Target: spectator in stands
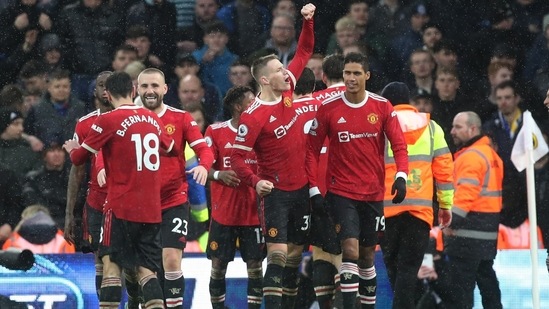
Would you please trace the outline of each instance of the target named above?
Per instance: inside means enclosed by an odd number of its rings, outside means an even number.
[[[113,59],[111,65],[113,72],[122,72],[130,62],[137,60],[138,55],[138,51],[134,46],[127,44],[123,44],[116,49],[114,53]],[[95,84],[94,87],[95,89]]]
[[[54,32],[60,36],[66,67],[71,70],[72,90],[77,98],[85,102],[90,102],[91,98],[86,98],[88,87],[95,78],[97,73],[110,68],[112,56],[115,49],[121,42],[123,38],[123,34],[120,16],[111,9],[101,0],[81,0],[65,7],[61,12],[58,19],[54,25]]]
[[[522,125],[521,97],[514,81],[510,80],[498,84],[495,88],[495,96],[497,107],[497,111],[493,113],[485,123],[483,127],[484,132],[491,138],[496,147],[498,155],[502,158],[504,168],[503,189],[502,197],[503,201],[503,207],[500,222],[505,225],[513,228],[518,226],[523,223],[527,216],[526,180],[524,172],[518,172],[511,160],[511,152]]]
[[[254,94],[257,87],[253,78],[251,74],[251,69],[248,63],[244,62],[240,60],[235,60],[231,65],[229,72],[229,78],[232,86],[248,86],[254,90]]]
[[[325,57],[321,54],[316,53],[311,56],[311,57],[307,63],[307,68],[311,69],[313,72],[315,76],[315,91],[326,89],[326,86],[322,80],[323,73],[322,69],[322,65],[324,58]],[[250,77],[251,79],[251,74]]]
[[[196,45],[196,47],[201,48],[204,43],[204,31],[207,25],[214,21],[218,19],[216,15],[219,9],[219,3],[215,0],[197,0],[194,8],[195,12],[193,21],[191,26],[187,27],[183,29],[191,41],[192,40]]]
[[[432,22],[427,22],[429,23],[424,24],[421,31],[423,44],[423,49],[433,52],[434,45],[441,40],[443,36],[442,33],[440,26]]]
[[[12,108],[4,108],[0,110],[0,165],[14,172],[22,183],[25,176],[30,171],[39,167],[40,165],[40,155],[33,151],[29,143],[22,137],[23,131],[24,117],[20,112]]]
[[[424,25],[430,21],[429,13],[425,4],[420,1],[412,6],[411,11],[408,17],[408,23],[405,28],[401,30],[401,34],[390,41],[390,56],[391,58],[388,64],[388,67],[396,78],[402,75],[402,69],[414,51],[423,47],[422,30]],[[414,87],[410,87],[411,90]]]
[[[223,21],[229,32],[230,36],[228,48],[241,57],[246,57],[250,55],[254,52],[262,48],[264,44],[264,36],[268,31],[271,20],[271,13],[264,7],[258,4],[253,0],[236,0],[221,7],[217,14],[218,18]]]
[[[26,249],[30,250],[35,254],[54,254],[75,253],[75,247],[64,240],[63,233],[56,225],[49,214],[48,209],[41,205],[32,205],[24,209],[21,215],[21,220],[8,240],[4,244],[2,249],[6,250],[10,248]]]
[[[48,85],[48,89],[47,93],[38,104],[30,110],[25,123],[25,131],[27,134],[34,135],[46,145],[53,143],[61,145],[67,140],[72,138],[74,128],[78,119],[86,114],[86,109],[84,103],[78,100],[75,96],[71,95],[71,84],[69,71],[64,70],[56,70],[49,75]]]
[[[411,93],[410,104],[416,108],[419,112],[430,113],[432,112],[433,108],[433,100],[432,96],[422,89],[417,89],[416,93]]]
[[[404,8],[401,0],[383,0],[373,6],[370,11],[370,22],[372,26],[372,31],[379,33],[389,41],[396,37],[401,32],[400,26],[405,19]]]
[[[22,210],[21,184],[20,179],[16,173],[0,163],[0,188],[3,188],[0,191],[0,245],[10,236],[18,221]]]
[[[52,21],[48,13],[37,6],[38,0],[15,0],[8,7],[0,11],[0,29],[3,29],[0,33],[0,53],[5,57],[14,56],[10,61],[11,68],[10,72],[2,72],[2,75],[7,74],[8,80],[12,78],[11,74],[17,72],[26,61],[36,57],[36,46],[41,34],[51,30],[52,26]]]
[[[221,93],[223,97],[227,90],[231,87],[231,83],[229,79],[229,69],[231,65],[238,57],[226,48],[229,39],[227,29],[221,21],[214,21],[206,26],[204,30],[204,46],[192,54],[197,61],[200,67],[200,75],[202,80],[216,85],[219,89]]]
[[[528,50],[526,54],[525,64],[522,76],[524,80],[532,80],[537,92],[543,97],[547,88],[547,84],[549,84],[549,14],[543,18],[543,27],[541,33],[538,35],[533,44]]]
[[[182,53],[177,55],[176,60],[176,65],[174,69],[174,77],[170,80],[168,90],[164,98],[164,102],[169,105],[177,108],[181,108],[181,105],[179,97],[179,86],[182,79],[188,75],[198,76],[200,69],[197,60],[190,54]],[[206,97],[211,97],[215,100],[220,100],[220,92],[216,85],[201,80]]]
[[[326,50],[325,54],[341,53],[343,49],[357,42],[360,38],[360,34],[357,27],[356,23],[350,16],[345,16],[340,18],[335,25],[335,33],[333,33],[331,37]]]
[[[151,41],[150,52],[155,55],[165,64],[170,67],[174,60],[176,49],[174,37],[176,29],[176,8],[174,4],[166,0],[157,0],[151,1],[141,0],[129,8],[126,17],[126,29],[138,25],[147,27],[151,35],[150,36]]]
[[[481,118],[482,121],[486,121],[497,109],[495,91],[496,86],[505,81],[513,79],[514,75],[513,68],[510,64],[503,62],[491,62],[487,68],[488,78],[481,86],[479,96],[482,98],[475,108],[475,110]]]
[[[450,132],[452,127],[453,117],[459,112],[469,110],[474,107],[460,90],[460,80],[458,75],[454,68],[439,67],[436,72],[435,81],[434,85],[436,90],[433,96],[433,108],[431,116],[442,128],[445,134],[445,138],[452,153],[455,151],[455,146],[452,142]]]
[[[48,86],[47,77],[48,73],[46,65],[42,62],[38,60],[32,60],[24,64],[19,73],[19,77],[22,82],[24,92],[30,95],[34,95],[40,97],[46,93]]]
[[[137,60],[141,62],[147,67],[153,67],[158,68],[163,70],[164,62],[156,55],[151,52],[151,48],[152,40],[150,31],[144,26],[137,25],[129,27],[126,33],[126,38],[125,43],[131,45],[137,49]]]
[[[435,63],[431,54],[429,51],[421,49],[416,49],[410,54],[409,61],[409,68],[413,79],[408,83],[408,87],[410,88],[412,92],[420,88],[426,91],[430,94],[435,95],[436,89],[434,86],[434,80],[433,75],[435,68]]]
[[[23,201],[24,205],[40,204],[45,206],[58,227],[64,227],[65,210],[69,172],[70,165],[67,164],[69,160],[65,160],[65,153],[59,144],[51,144],[43,152],[43,163],[41,167],[26,174],[26,182],[23,187]]]
[[[40,48],[39,52],[42,60],[45,64],[49,73],[57,69],[63,68],[62,49],[60,43],[59,37],[54,34],[48,34],[43,36],[40,42]]]
[[[511,6],[507,1],[498,0],[490,1],[488,8],[488,18],[490,26],[480,30],[479,32],[471,34],[468,40],[468,45],[465,50],[467,63],[475,74],[483,74],[486,66],[490,61],[491,53],[498,44],[505,43],[511,43],[521,54],[526,46],[526,38],[521,37],[520,33],[513,29],[514,19]]]
[[[181,108],[184,110],[191,108],[191,106],[202,106],[205,112],[206,119],[211,123],[223,120],[223,109],[219,98],[218,93],[206,93],[201,81],[196,75],[187,75],[181,79],[179,83],[178,96]]]
[[[286,67],[293,57],[295,53],[297,45],[295,26],[295,19],[290,15],[279,15],[273,19],[270,32],[270,37],[265,44],[265,48],[274,48],[278,57],[284,66]]]

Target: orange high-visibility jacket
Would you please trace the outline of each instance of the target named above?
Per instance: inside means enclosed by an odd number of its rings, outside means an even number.
[[[24,238],[17,232],[12,233],[12,235],[8,238],[4,244],[2,249],[6,250],[12,248],[27,249],[31,251],[35,254],[54,254],[71,253],[75,253],[75,247],[64,239],[63,232],[58,229],[56,236],[52,240],[46,244],[41,245],[39,244],[34,244],[28,241]]]
[[[502,183],[504,171],[502,160],[493,149],[488,137],[482,136],[475,141],[469,146],[461,149],[455,155],[454,186],[456,190],[454,200],[454,205],[452,209],[453,216],[451,227],[455,231],[455,236],[445,237],[444,242],[447,253],[452,255],[475,257],[483,259],[490,259],[495,257],[499,222],[499,216],[502,206]]]
[[[385,183],[386,190],[384,200],[384,217],[392,217],[407,212],[432,226],[433,220],[433,193],[435,184],[440,209],[451,209],[454,195],[453,180],[453,159],[446,142],[442,128],[435,122],[430,119],[430,114],[418,112],[413,106],[406,104],[401,104],[394,107],[407,143],[409,169],[406,198],[399,204],[392,203],[391,189],[396,171],[396,167],[391,149],[387,144],[385,155],[386,176]]]

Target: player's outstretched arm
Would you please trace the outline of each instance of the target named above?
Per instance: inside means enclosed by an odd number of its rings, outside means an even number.
[[[315,38],[314,33],[314,19],[313,19],[316,8],[314,5],[310,3],[302,7],[301,13],[303,17],[303,23],[302,30],[300,34],[296,51],[295,55],[288,67],[288,70],[294,75],[296,80],[299,78],[309,59],[313,53],[314,49],[314,42]]]

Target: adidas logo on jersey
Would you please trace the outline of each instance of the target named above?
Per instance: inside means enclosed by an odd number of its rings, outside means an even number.
[[[232,148],[232,146],[230,142],[226,142],[228,143],[223,147],[226,148]]]
[[[345,123],[346,123],[346,121],[342,116],[337,122],[338,124]]]
[[[271,123],[277,120],[277,118],[275,118],[275,117],[271,115],[269,121],[269,123]]]

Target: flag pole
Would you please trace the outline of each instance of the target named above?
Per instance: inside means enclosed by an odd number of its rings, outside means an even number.
[[[540,309],[540,298],[539,281],[537,272],[538,268],[538,246],[537,223],[536,207],[535,184],[535,180],[533,148],[533,137],[531,128],[527,126],[523,128],[525,129],[526,156],[527,160],[526,169],[527,191],[528,210],[530,237],[530,247],[532,271],[532,299],[533,309]]]

